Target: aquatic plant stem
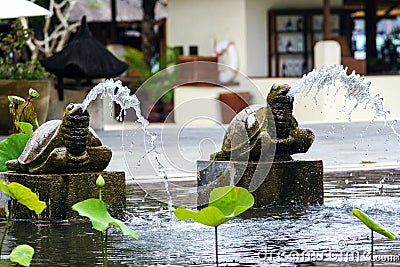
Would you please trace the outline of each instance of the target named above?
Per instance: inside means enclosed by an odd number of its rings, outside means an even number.
[[[108,229],[106,229],[105,240],[105,251],[106,261],[108,258]]]
[[[375,231],[371,230],[371,259],[370,259],[372,264],[373,264],[374,258],[374,232]]]
[[[12,200],[11,203],[11,205],[9,213],[7,217],[6,223],[3,233],[2,238],[0,244],[0,257],[2,253],[2,249],[6,235],[7,231],[8,231],[9,225],[13,211],[14,207],[14,200]]]
[[[103,267],[107,267],[108,266],[107,253],[107,230],[106,230],[104,235],[103,231],[99,232],[101,233],[101,241],[102,259]]]
[[[218,253],[218,237],[217,230],[217,226],[214,227],[215,231],[215,247],[216,261],[216,265],[217,267],[219,266]]]

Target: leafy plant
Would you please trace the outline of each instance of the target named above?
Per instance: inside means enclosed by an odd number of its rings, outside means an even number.
[[[382,59],[387,65],[387,66],[391,68],[391,70],[395,70],[395,71],[400,69],[399,49],[400,47],[400,28],[396,28],[398,29],[394,29],[391,33],[387,35],[381,47],[381,51]]]
[[[121,221],[112,217],[108,212],[105,202],[102,199],[102,188],[105,183],[104,179],[100,174],[96,181],[97,186],[99,191],[99,199],[91,198],[87,199],[83,201],[77,203],[72,206],[72,209],[78,212],[82,216],[88,217],[90,219],[93,228],[101,233],[102,253],[103,262],[103,266],[107,266],[108,263],[107,258],[107,231],[110,225],[116,226],[120,229],[123,234],[128,235],[132,237],[137,240],[139,237],[137,233],[128,227]],[[105,235],[103,233],[105,230]]]
[[[146,97],[153,102],[161,100],[164,102],[171,102],[173,98],[173,88],[177,75],[176,70],[169,72],[164,72],[163,75],[157,75],[162,69],[178,64],[178,53],[176,49],[169,47],[166,50],[166,55],[158,60],[154,65],[152,69],[145,64],[143,60],[143,53],[135,48],[129,47],[125,47],[124,60],[129,64],[128,75],[133,76],[137,76],[139,79],[129,86],[137,87],[144,83],[144,85],[143,88]],[[145,83],[144,82],[150,78],[149,83]]]
[[[39,200],[36,194],[35,194],[28,188],[18,183],[14,182],[7,184],[2,180],[0,180],[0,190],[7,194],[11,199],[11,206],[9,210],[5,227],[0,244],[0,256],[1,254],[3,245],[10,221],[11,220],[16,202],[20,203],[36,213],[37,215],[41,213],[46,207],[45,202]],[[34,253],[34,249],[27,245],[20,245],[13,250],[10,256],[10,260],[24,266],[29,266]]]
[[[14,131],[19,133],[12,134],[0,143],[0,172],[8,171],[5,163],[9,160],[17,159],[21,154],[34,130],[36,130],[38,127],[37,117],[33,107],[32,102],[34,98],[37,98],[41,95],[35,90],[31,88],[29,90],[28,96],[26,100],[18,96],[7,96],[10,102],[9,109],[10,107],[10,112],[13,117]]]
[[[25,101],[22,97],[16,96],[8,96],[10,103],[9,107],[13,120],[15,131],[18,132],[24,131],[27,132],[29,126],[20,123],[26,122],[32,125],[32,131],[36,130],[39,126],[37,119],[37,115],[35,111],[32,103],[33,99],[37,98],[41,95],[34,89],[30,88],[28,92],[28,96]],[[21,127],[25,127],[22,130]]]
[[[10,255],[10,260],[19,264],[19,265],[26,266],[30,266],[30,264],[34,254],[34,249],[30,246],[25,244],[17,246],[13,249]]]
[[[4,172],[8,170],[5,163],[9,160],[17,159],[21,154],[27,143],[30,137],[30,135],[29,134],[21,133],[17,133],[9,136],[1,142],[0,143],[0,172]]]
[[[151,69],[146,66],[143,60],[143,53],[137,49],[127,46],[125,48],[124,60],[129,64],[128,73],[131,76],[138,76],[139,80],[139,83],[141,83],[147,79],[152,75]],[[136,84],[137,87],[140,84]]]
[[[376,232],[386,237],[391,240],[395,240],[396,239],[396,235],[392,232],[374,220],[362,211],[358,209],[352,209],[352,214],[358,218],[360,220],[370,229],[371,229],[371,261],[373,261],[373,255],[374,249],[373,251],[374,242],[374,238],[373,233]]]
[[[22,79],[29,80],[47,79],[50,75],[44,68],[39,61],[32,59],[28,61],[24,62],[20,62],[22,55],[22,49],[26,42],[30,37],[32,33],[29,29],[23,27],[19,20],[11,26],[11,32],[6,35],[0,33],[0,50],[3,57],[0,58],[0,79],[15,79],[20,80]]]
[[[226,186],[213,189],[210,194],[209,203],[207,207],[198,211],[194,211],[187,209],[184,207],[179,207],[173,212],[178,219],[186,221],[191,219],[201,224],[214,227],[215,231],[215,242],[216,262],[218,267],[218,250],[217,227],[222,224],[236,217],[254,205],[254,198],[250,192],[245,188],[233,186]]]

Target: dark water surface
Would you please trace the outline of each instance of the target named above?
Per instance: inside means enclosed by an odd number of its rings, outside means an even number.
[[[372,266],[369,261],[370,253],[370,231],[350,213],[353,208],[359,208],[396,233],[400,232],[400,169],[384,170],[330,172],[325,174],[325,205],[320,207],[269,208],[262,210],[254,210],[223,225],[218,228],[220,262],[220,266]],[[164,185],[160,183],[144,183],[140,186],[130,182],[127,188],[128,204],[126,223],[140,234],[140,240],[136,241],[129,237],[123,235],[115,228],[110,228],[108,251],[109,266],[139,266],[164,265],[168,264],[182,266],[214,266],[214,229],[192,222],[180,222],[166,209],[166,205],[155,200],[165,197]],[[102,266],[102,261],[100,250],[100,234],[91,228],[89,223],[70,224],[66,223],[57,224],[20,222],[14,222],[9,229],[3,254],[8,254],[14,246],[26,243],[35,248],[35,254],[31,266]],[[375,233],[375,266],[400,266],[400,242],[389,240]],[[181,182],[173,182],[171,186],[172,195],[175,203],[192,207],[195,202],[194,179]],[[143,187],[150,195],[145,194]]]

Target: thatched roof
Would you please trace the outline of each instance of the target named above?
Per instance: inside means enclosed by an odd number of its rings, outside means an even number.
[[[44,66],[46,70],[62,78],[86,79],[109,78],[113,78],[124,72],[128,67],[128,65],[118,59],[112,54],[99,42],[94,38],[89,30],[85,17],[83,17],[81,26],[73,40],[61,51],[48,58],[41,60],[42,65]]]
[[[79,21],[84,16],[86,16],[88,22],[109,22],[112,20],[111,5],[111,0],[80,0],[76,2],[76,3],[71,12],[70,21]],[[128,22],[141,21],[143,17],[142,6],[142,0],[116,0],[116,22]],[[167,7],[158,1],[156,5],[155,12],[155,19],[159,20],[167,17]]]

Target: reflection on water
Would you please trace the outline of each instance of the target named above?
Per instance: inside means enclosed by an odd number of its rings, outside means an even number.
[[[368,261],[370,246],[370,231],[350,213],[353,208],[361,209],[396,233],[400,230],[400,170],[332,172],[325,174],[325,205],[320,207],[271,208],[263,210],[254,210],[219,227],[219,247],[221,266],[372,266]],[[126,218],[128,225],[139,232],[140,240],[136,241],[114,229],[109,230],[109,266],[146,266],[160,264],[172,264],[182,266],[214,266],[214,229],[191,222],[182,222],[170,217],[165,205],[159,203],[152,198],[165,194],[163,183],[146,183],[146,188],[151,194],[145,198],[145,192],[136,184],[128,184],[128,210]],[[15,245],[26,243],[34,247],[36,252],[31,266],[101,266],[99,235],[88,223],[72,224],[58,224],[15,222],[11,226],[7,239],[6,255]],[[381,262],[376,262],[374,266],[400,266],[400,241],[390,241],[376,233],[375,238],[375,255]],[[175,203],[193,207],[195,196],[193,190],[194,181],[177,182],[170,188]]]

